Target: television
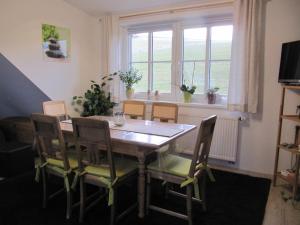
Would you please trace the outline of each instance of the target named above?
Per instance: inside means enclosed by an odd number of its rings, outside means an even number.
[[[282,44],[281,59],[279,74],[279,79],[277,80],[281,83],[291,84],[300,85],[300,40],[298,41],[290,42]]]

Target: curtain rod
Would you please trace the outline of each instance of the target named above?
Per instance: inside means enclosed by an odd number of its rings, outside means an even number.
[[[231,6],[233,2],[233,0],[227,0],[227,1],[211,3],[204,3],[200,5],[199,4],[197,5],[182,7],[178,7],[169,9],[152,11],[137,13],[130,14],[122,16],[119,17],[120,20],[125,20],[131,18],[142,16],[150,16],[162,14],[170,14],[178,12],[182,12],[190,10],[195,10],[207,8],[211,8],[222,7]]]

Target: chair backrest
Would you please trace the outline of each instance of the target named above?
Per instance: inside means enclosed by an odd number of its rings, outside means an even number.
[[[68,117],[66,106],[64,101],[45,101],[47,102],[43,102],[43,111],[45,115],[57,116],[61,119],[65,120],[69,118]]]
[[[31,114],[31,118],[35,140],[37,145],[37,149],[41,159],[42,163],[46,162],[48,159],[52,159],[63,160],[64,170],[69,170],[70,167],[66,151],[66,147],[63,135],[60,126],[58,118],[54,116],[45,115],[37,113]]]
[[[110,168],[110,175],[111,179],[115,179],[116,175],[113,157],[111,139],[110,134],[109,123],[106,121],[102,121],[97,119],[87,118],[72,118],[73,132],[74,137],[78,156],[78,161],[79,169],[83,172],[84,167],[89,165],[96,166],[100,166],[104,164],[107,166],[107,162],[108,160],[108,165]],[[107,155],[107,160],[103,162],[102,156],[105,151]],[[86,156],[88,157],[83,157],[83,152],[84,148],[86,151]]]
[[[160,103],[154,102],[152,105],[152,109],[151,120],[159,119],[161,123],[162,122],[167,122],[172,121],[175,123],[177,123],[178,119],[178,106],[177,104],[169,103]]]
[[[196,174],[199,169],[199,165],[201,164],[205,166],[207,165],[210,149],[214,131],[215,125],[217,119],[217,115],[214,115],[209,117],[202,120],[198,133],[198,135],[195,147],[192,161],[189,173],[189,176],[192,177]]]
[[[127,100],[123,102],[123,110],[124,114],[129,116],[132,119],[136,119],[140,117],[140,118],[144,120],[145,119],[145,115],[146,107],[145,102],[141,101]]]

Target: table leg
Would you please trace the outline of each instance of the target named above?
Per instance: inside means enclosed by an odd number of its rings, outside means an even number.
[[[145,155],[141,153],[139,153],[138,158],[138,167],[139,171],[138,184],[138,202],[139,210],[138,214],[139,218],[144,218],[145,202]]]

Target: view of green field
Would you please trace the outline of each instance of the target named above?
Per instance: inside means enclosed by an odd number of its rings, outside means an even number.
[[[194,76],[193,85],[197,85],[196,93],[205,93],[205,67],[206,45],[206,28],[198,28],[194,29],[187,29],[184,34],[183,57],[182,65],[183,83],[192,86],[192,76],[194,71]],[[210,61],[209,65],[210,75],[209,81],[211,88],[216,87],[220,87],[219,94],[227,95],[230,66],[231,46],[231,40],[232,26],[227,26],[225,30],[223,25],[222,27],[212,27],[211,32]],[[149,65],[153,65],[153,84],[152,91],[159,90],[160,93],[171,93],[171,76],[172,40],[172,31],[153,32],[153,63]],[[133,34],[132,41],[132,67],[137,69],[143,76],[142,80],[134,86],[136,92],[147,92],[148,88],[148,33]]]

